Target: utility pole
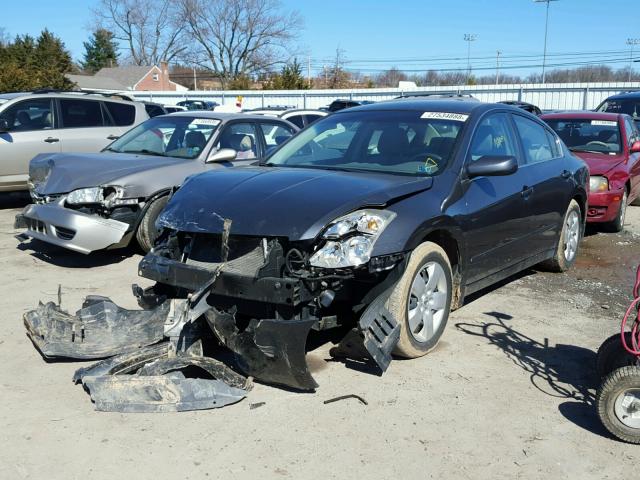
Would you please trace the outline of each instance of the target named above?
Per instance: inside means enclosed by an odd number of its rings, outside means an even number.
[[[640,45],[640,38],[628,38],[626,42],[626,44],[630,46],[630,57],[629,68],[628,81],[630,82],[632,81],[633,61],[633,54],[634,46],[636,46]]]
[[[194,65],[193,68],[193,76],[194,90],[197,90],[197,80],[196,69]]]
[[[311,58],[312,57],[308,56],[308,66],[307,64],[308,70],[308,85],[310,89],[312,85],[311,80]]]
[[[499,65],[500,56],[502,52],[499,50],[497,50],[496,53],[496,75],[495,84],[498,85],[499,83],[499,69],[500,63]]]
[[[546,78],[546,73],[545,71],[546,67],[547,45],[548,28],[549,12],[549,5],[551,1],[559,1],[557,0],[534,0],[535,3],[546,3],[546,18],[545,23],[544,46],[543,54],[542,75],[542,82],[544,85]]]
[[[464,34],[464,39],[468,44],[467,68],[467,84],[469,83],[471,75],[471,68],[470,57],[471,43],[477,39],[477,34]]]

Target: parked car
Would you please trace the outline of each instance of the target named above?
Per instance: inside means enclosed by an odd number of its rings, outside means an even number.
[[[634,91],[632,92],[625,92],[615,95],[609,97],[596,108],[596,111],[600,112],[617,113],[630,115],[636,123],[636,125],[640,124],[640,91]]]
[[[27,206],[16,219],[16,228],[26,228],[23,238],[33,238],[86,254],[96,250],[126,246],[135,237],[144,251],[150,249],[156,236],[155,220],[165,205],[173,188],[180,185],[187,176],[213,169],[229,167],[236,160],[256,161],[279,142],[283,142],[297,131],[297,127],[281,119],[235,114],[224,114],[204,111],[175,113],[150,119],[125,134],[98,154],[45,154],[35,157],[30,164],[30,181],[33,204]],[[212,198],[218,193],[211,191]]]
[[[66,93],[49,92],[45,93],[20,93],[0,94],[0,180],[0,191],[27,190],[29,160],[38,154],[43,153],[51,154],[62,152],[98,152],[132,127],[149,118],[142,103],[114,99],[101,96]]]
[[[329,114],[327,111],[308,109],[284,108],[286,109],[275,108],[271,107],[271,108],[244,111],[253,114],[257,114],[282,118],[296,125],[301,129],[304,128],[315,121]]]
[[[165,115],[168,113],[170,113],[163,105],[151,102],[145,102],[141,102],[145,105],[145,110],[150,118],[161,115]]]
[[[167,113],[173,113],[178,112],[185,111],[188,109],[187,108],[183,106],[173,105],[164,105],[164,108]]]
[[[328,112],[333,112],[348,108],[370,104],[375,102],[364,100],[360,101],[345,99],[335,99],[327,108]]]
[[[538,116],[542,114],[542,112],[540,108],[533,104],[521,101],[512,100],[510,101],[505,101],[497,102],[502,104],[511,105],[520,108],[533,114]]]
[[[217,102],[200,100],[186,100],[177,103],[177,106],[181,106],[186,108],[188,110],[213,110],[219,105]]]
[[[206,320],[223,344],[235,352],[244,372],[258,379],[309,390],[316,386],[305,365],[298,363],[309,328],[320,330],[344,324],[360,330],[341,345],[361,342],[384,371],[393,352],[404,357],[419,357],[433,349],[444,332],[450,309],[461,306],[465,296],[543,261],[549,269],[564,271],[575,263],[586,217],[588,171],[584,162],[568,152],[554,131],[536,117],[520,109],[504,105],[454,100],[428,100],[411,98],[342,110],[317,121],[280,147],[258,166],[210,171],[190,178],[174,195],[157,221],[161,232],[152,251],[139,264],[140,275],[157,282],[139,298],[185,298],[188,292],[208,292]]]
[[[618,232],[623,228],[628,203],[638,204],[640,200],[640,134],[630,115],[614,113],[576,112],[565,112],[540,116],[560,137],[571,151],[587,163],[590,173],[590,188],[587,215],[587,222],[600,224],[612,231]]]

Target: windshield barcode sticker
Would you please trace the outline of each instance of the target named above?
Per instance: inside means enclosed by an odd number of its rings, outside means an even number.
[[[424,112],[420,118],[427,119],[433,119],[450,120],[455,121],[464,122],[468,119],[468,115],[464,114],[445,112]]]
[[[591,123],[591,125],[596,126],[616,126],[618,122],[614,121],[596,120],[592,120]]]

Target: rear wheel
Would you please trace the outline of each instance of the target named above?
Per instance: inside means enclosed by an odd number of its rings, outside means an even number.
[[[627,366],[613,371],[604,381],[596,396],[597,413],[606,429],[616,437],[626,442],[640,444],[640,367]]]
[[[547,269],[556,272],[563,272],[569,269],[575,262],[583,232],[581,211],[579,205],[575,200],[571,200],[565,215],[562,229],[555,252],[553,257],[540,265]]]
[[[608,231],[616,233],[623,230],[626,216],[627,205],[628,195],[625,189],[620,205],[618,213],[616,217],[612,222],[608,223],[605,227]]]
[[[444,250],[435,243],[425,242],[417,247],[412,253],[404,273],[394,289],[387,303],[387,308],[401,324],[400,338],[393,353],[406,358],[416,358],[424,355],[434,348],[440,339],[446,326],[450,310],[452,294],[452,276],[450,262]]]
[[[155,222],[169,200],[169,196],[164,196],[152,201],[152,202],[147,209],[138,227],[136,234],[136,238],[143,251],[148,252],[150,251],[159,233],[155,226]]]
[[[636,364],[636,357],[625,350],[623,346],[620,333],[613,335],[603,342],[599,348],[597,353],[596,364],[596,369],[600,378],[604,378],[616,369],[627,366],[632,366]],[[625,339],[628,345],[631,345],[631,332],[625,332]]]

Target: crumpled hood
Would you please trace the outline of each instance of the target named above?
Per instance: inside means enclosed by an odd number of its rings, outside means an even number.
[[[587,163],[590,175],[604,175],[622,162],[625,158],[623,154],[612,155],[600,154],[585,152],[572,152]]]
[[[56,154],[40,154],[33,158],[30,163],[29,174],[30,180],[34,185],[36,193],[44,195],[67,193],[76,189],[90,187],[113,184],[118,184],[118,180],[126,176],[152,169],[187,162],[188,160],[166,157],[105,152],[106,153]]]
[[[291,240],[303,240],[315,238],[326,225],[334,219],[359,208],[370,206],[383,206],[401,197],[412,195],[430,188],[433,182],[432,178],[372,173],[348,172],[313,169],[277,167],[245,167],[213,171],[192,177],[177,191],[158,220],[159,225],[181,231],[222,233],[224,218],[232,221],[230,233],[234,235],[269,236],[287,237]]]

